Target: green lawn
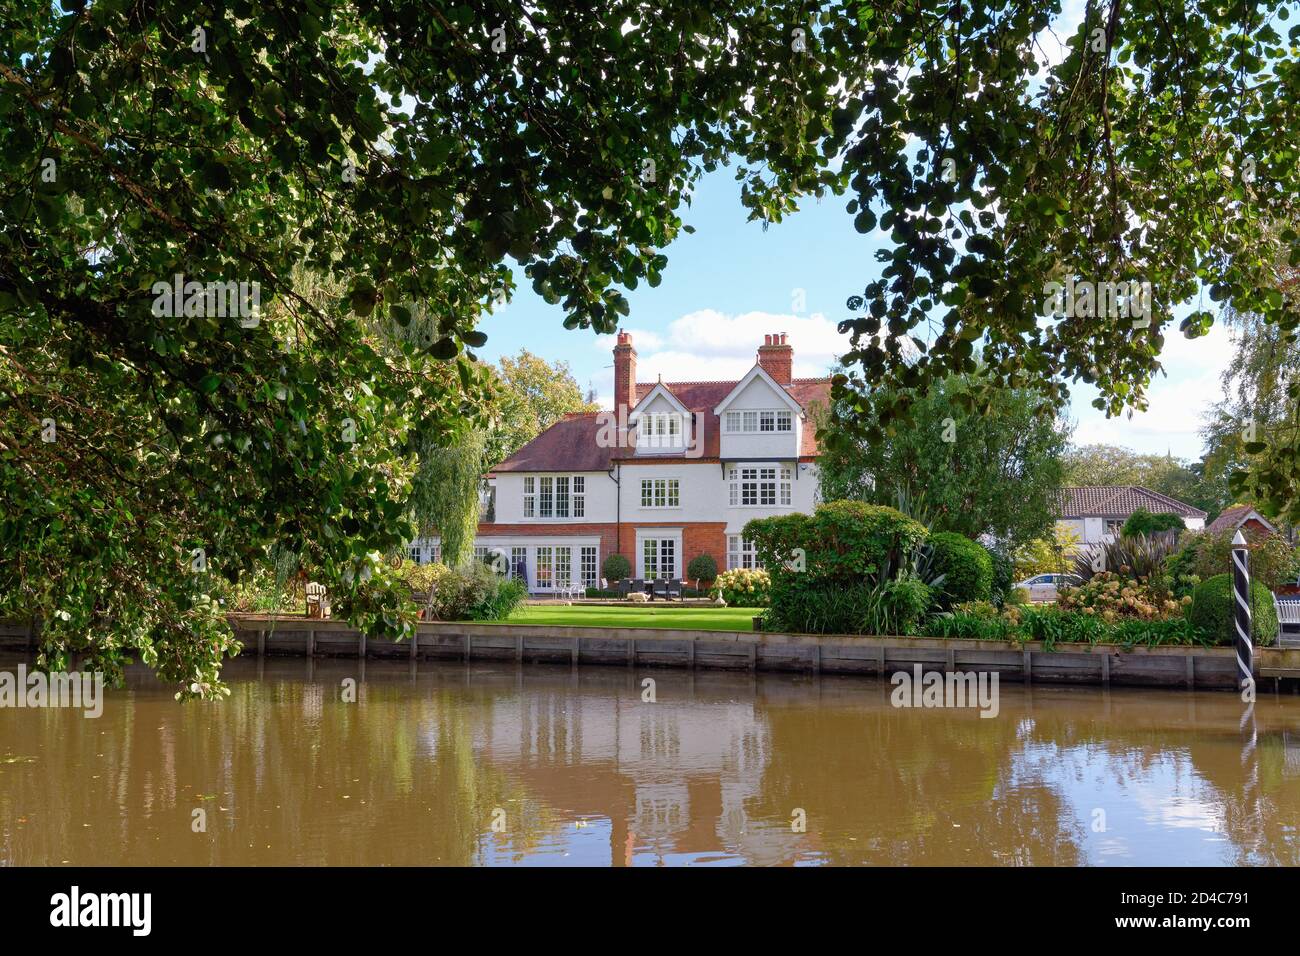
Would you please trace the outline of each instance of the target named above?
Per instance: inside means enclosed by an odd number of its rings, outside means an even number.
[[[721,631],[753,631],[752,620],[762,609],[731,607],[692,607],[653,605],[620,607],[572,605],[565,606],[529,605],[522,608],[504,622],[562,626],[658,628],[676,628]]]

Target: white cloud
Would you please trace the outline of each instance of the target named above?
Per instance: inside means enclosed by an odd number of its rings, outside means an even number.
[[[1149,410],[1107,420],[1103,413],[1087,405],[1096,394],[1095,389],[1077,389],[1072,408],[1079,422],[1072,439],[1075,444],[1103,443],[1130,447],[1142,453],[1164,453],[1168,450],[1177,457],[1199,459],[1204,444],[1199,434],[1205,412],[1221,395],[1221,375],[1231,359],[1234,349],[1231,332],[1219,322],[1205,337],[1187,340],[1175,327],[1168,334],[1160,358],[1167,377],[1157,377],[1147,389]]]

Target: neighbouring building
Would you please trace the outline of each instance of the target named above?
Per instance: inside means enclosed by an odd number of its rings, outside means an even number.
[[[696,555],[709,554],[721,569],[756,566],[754,551],[742,541],[742,527],[753,518],[813,510],[818,488],[813,408],[829,402],[830,378],[793,378],[793,348],[784,333],[766,335],[750,371],[738,381],[637,382],[633,336],[620,330],[614,350],[615,393],[612,411],[568,415],[493,469],[488,476],[491,498],[490,519],[480,522],[475,543],[477,555],[498,554],[508,558],[510,575],[526,580],[531,591],[545,594],[575,585],[597,586],[605,557],[617,553],[628,558],[635,578],[686,578],[686,568]],[[437,538],[417,540],[410,551],[418,562],[439,559]]]
[[[1212,532],[1236,531],[1241,528],[1249,536],[1253,534],[1260,536],[1279,533],[1276,527],[1250,505],[1236,505],[1223,511],[1207,528]]]
[[[1066,527],[1078,537],[1080,546],[1096,545],[1113,541],[1128,518],[1141,507],[1154,514],[1168,513],[1179,515],[1188,529],[1199,530],[1205,527],[1206,512],[1170,497],[1139,486],[1084,486],[1063,488],[1058,524]]]

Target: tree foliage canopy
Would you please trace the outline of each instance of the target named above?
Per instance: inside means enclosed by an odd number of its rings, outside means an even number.
[[[484,308],[512,291],[511,258],[570,327],[612,331],[629,308],[623,290],[659,283],[694,180],[730,160],[751,218],[778,221],[804,196],[847,193],[858,230],[888,237],[879,278],[850,300],[848,374],[838,379],[840,409],[870,436],[905,418],[919,388],[971,370],[982,339],[990,386],[1034,387],[1059,400],[1072,379],[1097,383],[1107,410],[1139,405],[1174,308],[1201,289],[1286,330],[1298,321],[1277,287],[1275,262],[1300,260],[1294,232],[1265,224],[1294,221],[1299,100],[1295,31],[1281,35],[1282,3],[1091,0],[1066,57],[1038,76],[1036,39],[1060,10],[1059,0],[876,0],[811,8],[792,1],[598,5],[309,0],[295,6],[239,0],[43,4],[0,0],[0,613],[38,616],[50,661],[75,647],[110,669],[132,648],[190,694],[218,692],[217,664],[232,640],[214,601],[278,541],[311,561],[337,593],[335,607],[369,630],[404,633],[412,619],[380,557],[406,541],[414,437],[482,417],[491,379],[476,357]],[[1155,301],[1149,328],[1100,318],[1038,319],[1044,282],[1064,278],[1150,281]],[[199,308],[155,315],[155,282],[258,282],[265,313],[252,325]],[[1251,453],[1260,496],[1300,510],[1300,454],[1268,441]],[[860,377],[885,386],[895,404],[871,410]],[[411,325],[416,304],[428,311],[412,337],[384,333]],[[1183,325],[1198,334],[1211,319],[1199,308]]]
[[[985,405],[972,412],[965,399],[983,386],[979,375],[956,375],[937,384],[923,397],[910,396],[909,418],[882,423],[884,412],[897,398],[888,389],[874,389],[855,412],[869,425],[880,423],[884,440],[873,441],[855,437],[851,443],[832,442],[819,464],[822,499],[851,498],[889,505],[904,499],[918,504],[919,516],[935,531],[952,531],[973,539],[987,533],[1014,546],[1049,533],[1058,514],[1062,472],[1061,458],[1069,435],[1058,421],[1041,412],[1042,395],[1023,389],[985,392]],[[839,416],[830,416],[825,426],[833,434],[839,429]]]

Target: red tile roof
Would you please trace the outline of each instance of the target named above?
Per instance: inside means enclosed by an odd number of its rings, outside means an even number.
[[[607,428],[612,412],[570,414],[544,431],[514,454],[492,469],[493,473],[502,472],[607,471],[616,460],[627,460],[633,457],[628,449],[599,446],[597,437],[603,427]],[[737,385],[739,381],[712,381],[708,382],[666,382],[662,383],[686,408],[697,415],[697,422],[702,424],[703,449],[701,454],[689,457],[687,461],[718,461],[720,421],[712,411]],[[830,378],[796,379],[785,389],[806,412],[814,403],[828,404],[830,394]],[[800,458],[812,458],[818,454],[814,428],[810,419],[803,424]],[[659,383],[638,383],[635,388],[638,403]],[[661,459],[682,460],[682,455],[662,456],[639,456],[638,460]]]
[[[1259,521],[1270,531],[1276,530],[1273,525],[1250,505],[1238,505],[1225,510],[1212,522],[1207,526],[1207,530],[1217,532],[1236,529],[1252,517]]]
[[[1096,517],[1117,518],[1127,518],[1140,507],[1154,513],[1173,513],[1183,517],[1204,518],[1207,513],[1175,499],[1139,486],[1083,486],[1062,488],[1060,512],[1062,518]]]

